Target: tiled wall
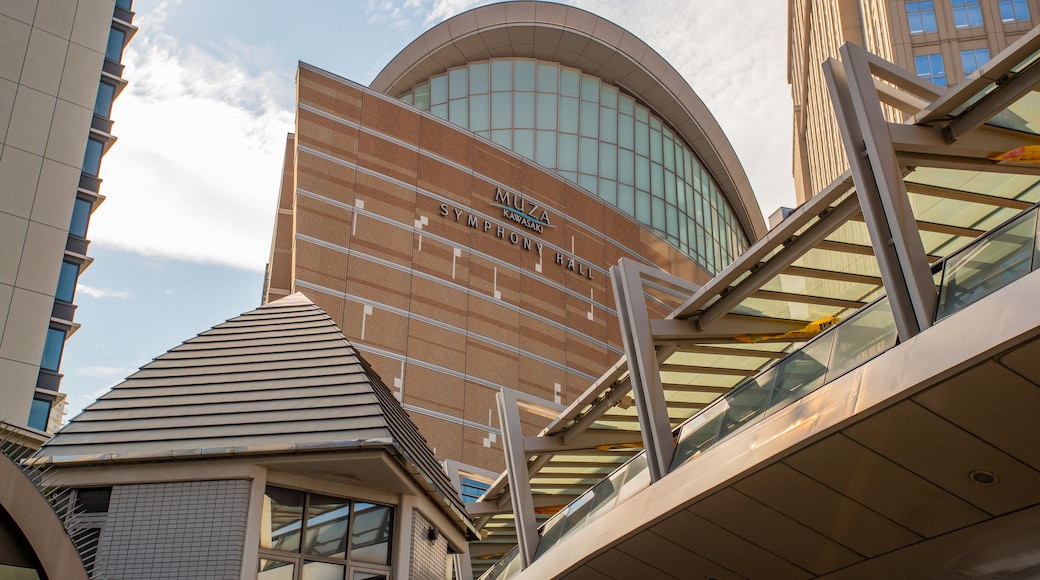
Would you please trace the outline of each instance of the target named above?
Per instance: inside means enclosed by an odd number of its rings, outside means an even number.
[[[430,540],[428,534],[429,529],[434,525],[418,511],[413,511],[412,523],[411,566],[408,577],[412,580],[440,580],[444,578],[447,560],[447,540],[439,533],[435,540]]]
[[[108,518],[101,537],[94,579],[99,580],[151,580],[166,579],[221,580],[239,577],[242,561],[251,483],[245,480],[219,480],[114,486],[112,494]]]

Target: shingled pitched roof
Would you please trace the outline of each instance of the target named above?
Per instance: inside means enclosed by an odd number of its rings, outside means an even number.
[[[463,529],[471,527],[461,500],[422,435],[376,373],[365,362],[328,315],[301,294],[294,294],[229,320],[202,333],[153,360],[99,398],[45,444],[35,457],[53,463],[129,461],[384,448]]]

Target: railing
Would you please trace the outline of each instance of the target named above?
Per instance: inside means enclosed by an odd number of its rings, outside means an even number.
[[[775,364],[743,382],[680,426],[671,471],[692,460],[717,443],[787,406],[892,348],[897,342],[896,328],[887,297],[882,297],[810,341]],[[972,304],[1040,267],[1039,206],[1034,206],[955,253],[936,266],[941,272],[936,320],[940,320]],[[650,485],[645,454],[640,453],[569,504],[543,525],[535,558],[539,557],[568,535],[582,528]],[[514,548],[482,576],[482,580],[507,579],[521,571],[518,549]]]

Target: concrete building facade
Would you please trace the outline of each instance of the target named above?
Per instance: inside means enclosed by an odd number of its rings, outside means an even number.
[[[511,2],[474,9],[434,27],[402,51],[367,88],[303,64],[297,78],[297,123],[288,143],[265,293],[266,301],[300,291],[328,312],[393,390],[441,458],[498,472],[503,467],[495,394],[505,389],[520,391],[543,409],[559,409],[570,403],[623,352],[608,267],[625,257],[703,284],[765,230],[743,170],[720,128],[686,82],[654,51],[621,28],[583,10],[540,2]],[[524,425],[533,433],[545,424],[545,417],[524,411]],[[666,313],[671,299],[661,291],[651,307]]]
[[[839,46],[847,42],[862,46],[872,53],[942,87],[956,85],[1040,22],[1040,2],[1032,0],[789,0],[788,45],[788,76],[793,102],[793,170],[797,200],[801,203],[821,191],[849,167],[820,63],[829,58],[837,58]],[[895,108],[886,107],[886,116],[890,122],[903,121],[902,115]]]
[[[4,402],[0,419],[35,434],[40,442],[60,425],[64,415],[64,396],[60,391],[60,362],[65,341],[77,328],[74,302],[77,277],[89,265],[87,232],[90,214],[104,198],[99,192],[101,158],[113,143],[111,105],[126,83],[122,78],[122,50],[135,32],[130,0],[82,0],[54,2],[5,2],[0,5],[0,183],[4,189],[0,199],[0,397]]]

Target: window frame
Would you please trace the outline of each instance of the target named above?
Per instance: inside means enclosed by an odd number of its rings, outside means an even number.
[[[979,0],[951,0],[951,8],[954,19],[954,25],[956,29],[965,29],[969,28],[980,27],[984,25],[984,21]],[[958,22],[963,18],[963,23]]]
[[[394,577],[394,559],[397,543],[395,535],[400,527],[398,506],[374,501],[278,485],[268,483],[265,488],[265,498],[270,488],[303,494],[303,503],[299,523],[299,541],[295,551],[288,551],[271,548],[258,547],[257,562],[257,573],[259,578],[261,562],[267,560],[290,563],[294,566],[292,578],[298,580],[302,578],[304,565],[309,562],[319,562],[344,566],[344,579],[352,578],[354,571],[379,574],[383,574],[388,578]],[[306,541],[310,517],[312,496],[318,496],[338,500],[349,505],[349,520],[344,532],[344,549],[343,558],[306,553]],[[358,503],[388,508],[390,512],[387,534],[387,565],[351,560],[352,540],[355,534],[355,527]]]

